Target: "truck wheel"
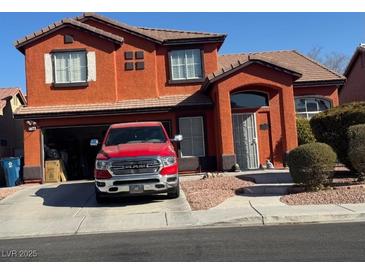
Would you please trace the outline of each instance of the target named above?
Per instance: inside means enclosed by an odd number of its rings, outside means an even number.
[[[180,190],[179,183],[177,186],[170,190],[168,190],[167,195],[168,198],[170,199],[174,199],[179,197],[180,195]]]

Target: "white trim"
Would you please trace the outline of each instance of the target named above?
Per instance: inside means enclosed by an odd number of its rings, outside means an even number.
[[[180,148],[180,153],[179,153],[181,158],[189,158],[200,157],[204,157],[206,156],[205,149],[205,143],[204,126],[204,121],[203,116],[186,116],[184,117],[179,117],[179,132],[181,135],[181,131],[180,126],[181,125],[180,120],[186,119],[199,118],[201,121],[201,125],[202,125],[201,129],[202,135],[203,154],[201,155],[192,155],[184,156]],[[191,123],[190,124],[191,126]],[[183,137],[184,139],[184,136]]]
[[[45,77],[45,83],[48,84],[52,84],[53,82],[53,70],[52,59],[52,55],[48,53],[44,54],[44,59]]]
[[[309,120],[312,118],[310,117],[308,117],[322,112],[322,110],[312,111],[307,111],[307,100],[316,100],[317,106],[319,108],[318,104],[318,100],[320,100],[328,102],[330,106],[329,107],[328,109],[332,108],[333,103],[331,99],[326,97],[315,95],[306,95],[304,96],[295,96],[294,100],[296,116],[299,117]],[[305,107],[306,111],[302,112],[297,112],[296,107],[297,100],[302,100],[300,99],[305,100]]]
[[[196,76],[195,69],[195,64],[199,65],[200,67],[200,72],[201,76],[203,74],[202,61],[201,50],[198,48],[194,48],[192,49],[186,49],[172,50],[169,52],[170,62],[169,62],[171,73],[171,80],[177,81],[182,80],[190,80],[201,79],[202,77],[203,76],[197,77],[199,76],[193,77],[188,77],[188,65],[193,65],[194,67],[194,73]],[[193,62],[195,63],[189,64],[187,62],[187,52],[190,52],[188,51],[195,52],[193,51],[198,51],[199,63]],[[183,63],[178,65],[173,66],[173,53],[177,53],[175,52],[183,52],[184,56]],[[177,68],[182,66],[185,71],[185,77],[174,78],[174,76],[173,67]],[[191,56],[194,56],[193,52]],[[194,61],[196,61],[195,58]]]
[[[95,52],[87,52],[87,81],[96,81],[96,57]]]

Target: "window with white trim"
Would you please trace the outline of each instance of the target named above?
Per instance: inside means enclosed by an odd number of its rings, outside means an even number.
[[[200,49],[188,49],[186,50],[178,50],[170,51],[169,55],[170,59],[171,80],[189,80],[200,79],[203,77],[202,72],[202,66],[201,53]]]
[[[309,120],[310,119],[316,114],[328,109],[331,108],[331,102],[328,100],[322,98],[312,97],[296,97],[295,100],[296,115],[299,117],[304,118]]]
[[[205,157],[204,132],[203,117],[199,116],[197,117],[185,117],[179,118],[179,130],[183,137],[183,140],[180,142],[181,154],[182,157],[187,157],[191,156],[198,157]]]
[[[81,83],[87,81],[87,57],[85,51],[71,51],[69,52],[56,52],[52,54],[53,58],[54,79],[54,83],[58,84]]]

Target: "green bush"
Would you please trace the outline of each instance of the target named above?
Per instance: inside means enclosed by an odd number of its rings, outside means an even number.
[[[313,143],[317,141],[316,140],[313,134],[312,130],[310,126],[309,120],[302,118],[297,118],[296,125],[297,128],[298,144],[301,145],[309,143]]]
[[[359,102],[357,103],[352,103],[339,106],[325,111],[314,116],[310,121],[311,128],[317,141],[325,143],[331,146],[335,151],[340,162],[346,165],[348,168],[353,169],[347,155],[349,146],[347,133],[350,126],[365,123],[365,102]]]
[[[352,166],[360,175],[360,179],[363,179],[365,174],[365,124],[358,124],[360,125],[356,125],[349,127],[348,133],[349,145],[348,154],[349,162],[350,160]]]
[[[294,183],[299,184],[305,185],[307,189],[312,190],[317,190],[322,188],[324,184],[328,183],[333,173],[334,168],[336,161],[336,155],[332,148],[326,144],[322,143],[308,143],[300,146],[294,149],[289,153],[288,158],[288,164],[291,175]]]

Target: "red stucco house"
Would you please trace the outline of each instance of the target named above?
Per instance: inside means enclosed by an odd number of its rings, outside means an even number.
[[[82,179],[91,174],[95,153],[88,145],[91,138],[101,138],[107,126],[116,122],[139,121],[162,121],[170,135],[181,133],[185,139],[175,146],[179,156],[180,172],[210,170],[231,170],[236,162],[243,169],[256,169],[269,158],[277,169],[283,166],[287,152],[297,146],[296,125],[296,116],[310,117],[321,110],[338,104],[338,89],[344,82],[345,78],[294,50],[220,55],[218,51],[226,38],[225,34],[158,29],[130,26],[96,14],[87,14],[55,23],[16,42],[16,48],[25,55],[28,105],[17,111],[16,117],[24,120],[24,154],[25,158],[24,177],[26,181],[41,181],[43,177],[44,161],[47,157],[46,148],[55,148],[67,156],[70,170],[75,170],[70,179]]]
[[[345,85],[341,86],[339,90],[339,98],[341,104],[359,101],[365,101],[365,44],[360,44],[356,49],[344,73],[347,79]]]

